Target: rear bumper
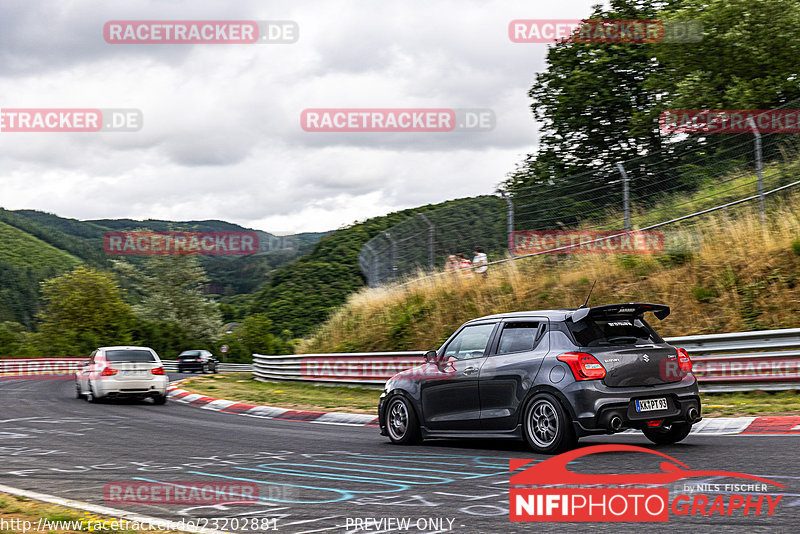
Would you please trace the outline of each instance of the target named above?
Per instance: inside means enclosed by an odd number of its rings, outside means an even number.
[[[606,386],[600,381],[576,382],[562,391],[569,401],[574,414],[574,424],[576,432],[579,436],[611,433],[631,428],[640,429],[647,427],[649,421],[660,421],[664,425],[680,422],[695,422],[700,420],[701,404],[696,380],[693,375],[688,375],[680,381],[663,385],[619,388]],[[665,398],[667,402],[667,409],[643,412],[636,412],[634,400]]]
[[[204,364],[201,362],[178,362],[177,367],[180,370],[203,370]]]
[[[166,376],[160,376],[149,380],[129,380],[107,379],[93,381],[92,386],[98,397],[138,397],[165,396],[167,391],[168,379]]]

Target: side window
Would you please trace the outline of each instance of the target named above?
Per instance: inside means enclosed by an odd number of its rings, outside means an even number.
[[[465,327],[461,331],[447,346],[444,353],[444,358],[453,357],[460,360],[483,357],[495,324],[493,323]]]
[[[511,322],[505,324],[500,339],[497,354],[505,354],[532,351],[537,344],[540,330],[540,323],[536,322]]]

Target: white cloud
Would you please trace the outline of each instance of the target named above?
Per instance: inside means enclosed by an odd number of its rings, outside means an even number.
[[[591,0],[573,0],[534,8],[528,2],[468,1],[369,3],[347,0],[314,1],[166,2],[35,1],[5,1],[0,9],[0,103],[5,107],[65,107],[138,108],[144,113],[144,129],[134,133],[59,134],[0,133],[0,205],[10,209],[39,209],[74,218],[218,218],[273,232],[320,231],[395,210],[490,192],[536,143],[536,130],[526,94],[536,72],[544,68],[545,45],[510,44],[506,34],[508,22],[516,18],[576,18],[590,13]],[[313,107],[415,107],[492,108],[498,125],[492,132],[421,134],[336,134],[303,132],[299,113]],[[102,40],[102,23],[122,19],[207,19],[296,20],[300,28],[300,41],[291,45],[109,45]]]

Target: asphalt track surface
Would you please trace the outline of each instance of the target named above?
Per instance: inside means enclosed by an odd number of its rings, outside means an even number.
[[[655,447],[641,435],[605,436],[582,440],[581,444],[620,443],[643,446],[666,453],[697,470],[729,470],[763,476],[787,485],[786,490],[770,486],[767,495],[783,495],[773,515],[671,516],[668,523],[510,523],[508,495],[509,459],[546,459],[529,452],[521,442],[431,441],[415,447],[392,446],[375,428],[274,420],[215,412],[173,402],[158,407],[148,402],[108,402],[94,405],[75,398],[72,380],[0,380],[0,484],[172,520],[192,519],[205,526],[231,532],[351,533],[380,532],[573,532],[583,530],[606,532],[800,532],[800,436],[691,436],[678,445]],[[257,481],[261,500],[258,504],[200,505],[122,505],[103,501],[106,483],[132,480],[164,483],[194,481]],[[640,453],[597,454],[577,462],[573,470],[598,473],[659,472],[659,458]],[[396,518],[410,521],[408,530],[377,528],[374,523],[355,523],[368,518]],[[671,497],[684,491],[687,484],[749,481],[697,477],[670,485]],[[713,498],[725,490],[705,492]]]

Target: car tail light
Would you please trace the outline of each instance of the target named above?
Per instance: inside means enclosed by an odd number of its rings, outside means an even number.
[[[692,372],[693,365],[691,360],[686,350],[682,348],[677,348],[677,352],[679,367],[682,372],[688,373]]]
[[[114,375],[118,373],[118,370],[114,369],[110,367],[105,367],[101,373],[101,376],[110,376]]]
[[[594,356],[590,354],[577,352],[569,352],[558,355],[557,359],[562,362],[568,364],[576,380],[592,380],[601,379],[606,376],[606,370]]]
[[[657,427],[661,425],[663,421],[664,420],[649,420],[651,421],[647,421],[647,426],[652,428],[653,427]]]
[[[164,375],[165,373],[164,368],[162,367],[152,368],[151,373],[154,375]]]

